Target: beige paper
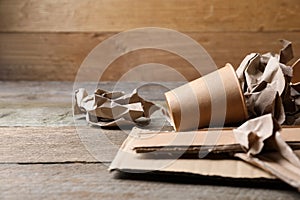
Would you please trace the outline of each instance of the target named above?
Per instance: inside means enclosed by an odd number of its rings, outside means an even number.
[[[75,91],[74,115],[85,114],[87,122],[92,125],[97,126],[103,127],[128,126],[140,125],[141,126],[149,124],[150,118],[151,113],[159,108],[153,103],[145,100],[138,95],[138,89],[136,89],[130,94],[125,94],[122,92],[108,92],[101,89],[97,89],[93,94],[89,95],[88,94],[85,89],[81,88]]]
[[[280,40],[281,43],[283,47],[280,51],[279,55],[280,59],[280,63],[287,64],[292,58],[293,60],[294,55],[293,54],[292,43],[289,41],[282,39],[284,40]]]
[[[246,153],[237,153],[236,156],[269,172],[275,176],[296,188],[300,191],[300,160],[290,147],[282,138],[280,132],[280,127],[278,123],[272,118],[271,113],[251,120],[249,120],[239,127],[233,130],[237,141],[241,144],[241,146],[245,149]],[[273,149],[277,151],[273,153],[266,153],[262,150],[267,149]]]
[[[300,82],[300,58],[292,65],[293,71],[293,76],[291,82],[296,83]]]
[[[149,131],[134,129],[123,144],[111,165],[109,170],[150,171],[159,171],[175,173],[186,173],[202,175],[238,178],[271,178],[275,176],[296,188],[300,189],[300,163],[299,159],[300,151],[292,149],[300,149],[300,128],[285,128],[281,129],[279,124],[295,124],[299,121],[299,84],[290,84],[294,69],[286,64],[293,58],[292,46],[289,41],[281,40],[283,47],[278,54],[267,53],[262,55],[255,53],[248,55],[243,61],[236,72],[240,84],[245,96],[249,114],[252,119],[233,131],[228,129],[211,131],[203,130],[191,132],[165,132],[153,133]],[[229,156],[233,154],[246,162],[242,164],[240,160],[233,160],[228,157],[208,159],[184,159],[183,154],[198,154],[202,151],[209,153],[228,153]],[[178,119],[174,114],[174,106],[177,113],[179,104],[188,105],[189,99],[177,103],[175,95],[166,94],[167,100],[176,130],[180,130],[178,123]],[[184,108],[184,112],[190,113],[196,106]],[[193,91],[197,91],[198,83],[191,87]],[[194,116],[187,116],[184,120],[190,121]],[[217,140],[206,140],[213,135]],[[208,96],[202,89],[201,95]],[[239,173],[231,170],[239,168]],[[190,126],[186,127],[181,130],[188,130]],[[262,168],[259,172],[255,166]],[[236,114],[232,110],[229,114]],[[197,124],[198,127],[204,127]]]
[[[207,176],[212,176],[228,178],[248,178],[261,180],[262,179],[274,179],[274,176],[271,175],[258,168],[248,164],[242,161],[234,159],[223,159],[219,160],[209,159],[177,159],[171,160],[158,157],[150,158],[144,157],[134,151],[132,146],[139,137],[147,137],[149,133],[149,130],[147,131],[136,128],[133,129],[127,138],[123,143],[120,149],[114,159],[109,168],[110,171],[117,170],[128,172],[143,172],[156,171],[172,173],[179,173],[196,175]]]
[[[297,124],[299,120],[299,108],[296,104],[296,97],[292,95],[291,82],[293,74],[293,67],[285,65],[293,58],[293,52],[291,42],[282,39],[281,42],[283,47],[278,54],[267,53],[262,55],[256,53],[248,54],[242,62],[236,72],[244,92],[247,107],[250,118],[261,116],[265,114],[271,113],[274,118],[281,124]]]
[[[225,124],[240,122],[248,118],[248,116],[244,98],[241,88],[233,68],[228,62],[223,68],[197,79],[175,89],[165,93],[170,115],[173,122],[174,128],[177,131],[197,130],[199,128],[212,126],[219,127]]]
[[[181,132],[158,132],[147,130],[141,131],[140,129],[139,133],[147,136],[143,137],[137,137],[131,144],[134,150],[138,153],[156,152],[163,153],[167,153],[171,152],[175,153],[176,151],[181,152],[185,150],[184,154],[195,153],[199,153],[199,151],[207,151],[213,153],[218,153],[231,152],[231,153],[243,151],[239,143],[234,136],[233,129],[230,128],[221,130],[216,129]],[[286,127],[282,128],[281,135],[284,141],[285,141],[295,149],[300,149],[300,127]],[[217,140],[208,140],[212,135]]]
[[[299,113],[300,107],[300,81],[299,83],[293,84],[291,86],[291,97],[293,101],[293,106],[291,110],[292,111],[287,112],[286,115],[287,118],[286,123],[292,125],[300,125],[300,111]]]

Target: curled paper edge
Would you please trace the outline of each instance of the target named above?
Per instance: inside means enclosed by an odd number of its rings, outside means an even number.
[[[245,153],[239,153],[233,154],[237,157],[251,164],[259,167],[265,170],[287,183],[296,188],[300,191],[300,162],[299,158],[293,151],[289,145],[281,138],[280,133],[280,127],[278,123],[273,119],[271,113],[266,115],[249,120],[239,127],[233,130],[237,142],[239,142],[242,147],[245,151]],[[272,149],[276,151],[269,153],[262,152],[264,148]]]

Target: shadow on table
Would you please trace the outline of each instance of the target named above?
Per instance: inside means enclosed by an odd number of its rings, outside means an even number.
[[[155,172],[139,173],[135,173],[116,171],[113,178],[119,179],[134,180],[142,181],[161,182],[181,184],[205,185],[226,186],[236,187],[253,188],[267,189],[286,190],[292,190],[297,191],[296,189],[278,179],[273,180],[267,179],[260,179],[238,178],[225,178],[217,176],[207,176],[195,175],[184,173],[176,174],[172,173],[172,174],[165,172]]]

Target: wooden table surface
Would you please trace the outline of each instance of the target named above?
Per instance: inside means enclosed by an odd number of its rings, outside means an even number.
[[[209,184],[179,183],[175,181],[158,181],[151,180],[118,178],[115,173],[110,173],[106,170],[117,150],[127,136],[126,131],[116,130],[105,130],[89,127],[84,120],[74,121],[72,114],[72,99],[73,83],[69,82],[0,82],[0,199],[67,199],[82,198],[89,199],[93,198],[104,199],[211,199],[299,199],[300,195],[294,190],[251,188],[235,186],[228,186],[213,182]],[[152,91],[145,96],[157,100],[161,98],[159,94]],[[137,85],[130,83],[121,85],[125,91],[129,91]],[[101,83],[101,88],[108,89],[114,84],[108,83]],[[112,144],[103,144],[103,138],[109,139]],[[169,83],[169,88],[176,87],[179,83]],[[92,91],[93,84],[84,85]]]

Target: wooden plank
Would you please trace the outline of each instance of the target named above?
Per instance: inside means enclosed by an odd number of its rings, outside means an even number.
[[[115,179],[113,175],[108,173],[105,166],[101,164],[72,164],[32,165],[2,165],[0,167],[0,189],[1,197],[8,199],[78,199],[99,199],[103,200],[108,199],[143,199],[147,200],[158,199],[206,199],[210,200],[215,199],[299,199],[299,195],[296,191],[252,188],[230,187],[221,185],[223,182],[219,180],[210,181],[210,183],[216,183],[220,186],[206,185],[207,181],[198,180],[198,183],[192,182],[183,184],[171,182],[166,182],[166,176],[161,177],[160,181],[147,181],[135,180]],[[177,182],[183,181],[178,178]]]
[[[71,102],[73,87],[73,82],[0,82],[0,151],[1,153],[0,162],[15,162],[19,163],[30,162],[96,162],[110,162],[113,158],[119,147],[131,130],[107,130],[89,127],[84,119],[74,121],[71,108]],[[109,89],[116,87],[127,92],[131,91],[141,83],[128,83],[115,86],[115,83],[109,82],[103,82],[98,86],[103,89]],[[153,99],[161,97],[158,90],[154,92],[145,90],[142,94],[146,98]],[[81,86],[87,88],[89,92],[93,91],[93,87],[97,87],[95,83],[82,83]],[[163,83],[168,87],[173,88],[179,85],[177,83]],[[154,118],[153,123],[158,125],[161,121]]]
[[[182,31],[206,31],[213,32],[236,31],[300,31],[300,13],[298,12],[300,4],[298,0],[287,0],[283,2],[280,0],[274,0],[269,3],[263,3],[258,0],[249,2],[245,0],[226,0],[206,1],[190,0],[192,1],[179,0],[175,1],[169,0],[162,2],[159,0],[146,1],[134,0],[105,0],[101,1],[93,0],[88,0],[84,1],[78,0],[46,0],[42,1],[34,0],[2,0],[0,3],[0,31],[6,32],[16,31],[20,32],[24,31],[57,32],[64,31],[62,32],[84,31],[92,32],[97,31],[121,31],[133,28],[142,27],[162,27],[176,29]]]
[[[12,80],[28,80],[32,79],[54,80],[73,80],[76,74],[77,70],[84,58],[95,45],[109,36],[110,35],[103,34],[98,37],[91,34],[85,34],[81,36],[77,34],[21,34],[16,34],[6,33],[0,35],[0,56],[1,76],[0,80],[8,80],[12,78]],[[33,78],[23,78],[29,75]]]
[[[95,46],[110,36],[114,35],[114,33],[100,33],[96,34],[92,33],[0,33],[0,80],[48,80],[73,81],[82,61]],[[207,32],[203,33],[197,32],[186,33],[203,46],[211,56],[219,67],[223,66],[227,62],[231,62],[236,68],[246,55],[252,52],[259,52],[263,53],[271,51],[276,53],[280,48],[278,40],[284,38],[293,42],[295,57],[300,57],[300,43],[299,32],[282,32],[260,33],[240,33],[236,32],[224,33],[215,33]],[[119,80],[121,76],[133,67],[141,64],[158,62],[169,66],[180,74],[185,75],[188,80],[198,76],[194,69],[185,61],[181,58],[166,52],[161,51],[141,50],[121,57],[111,64],[101,78],[104,81]],[[128,80],[146,80],[166,81],[165,72],[162,70],[158,71],[148,70],[144,75],[131,73]],[[100,77],[94,77],[96,73],[92,70],[87,72],[83,77],[88,81]],[[169,76],[168,80],[184,80],[174,74],[173,78]],[[97,66],[97,60],[94,66]],[[92,68],[97,71],[97,68]],[[160,74],[164,76],[157,76]]]
[[[112,161],[124,140],[125,140],[131,131],[132,129],[112,130],[78,125],[80,126],[69,126],[59,127],[55,126],[31,127],[0,127],[0,150],[1,154],[0,159],[0,163],[54,163],[77,162],[92,162],[109,163]],[[155,130],[154,126],[151,130]]]
[[[0,91],[1,89],[0,98],[0,105],[4,108],[6,104],[7,106],[12,105],[16,106],[20,104],[26,105],[27,104],[31,104],[36,107],[42,106],[39,104],[48,104],[53,106],[53,104],[67,104],[71,102],[71,97],[73,90],[73,82],[48,82],[26,81],[20,81],[16,82],[8,81],[0,81]],[[87,87],[90,91],[93,85],[94,87],[97,84],[89,83],[83,83],[82,87]],[[111,83],[104,83],[102,82],[101,86],[106,89]]]
[[[224,198],[229,199],[240,198],[255,198],[272,199],[276,198],[287,199],[298,199],[300,194],[295,191],[283,191],[274,189],[283,187],[275,184],[273,189],[246,188],[222,186],[223,185],[239,186],[241,185],[250,187],[249,181],[240,183],[227,180],[223,182],[218,179],[209,180],[203,179],[191,181],[189,177],[183,181],[182,177],[173,178],[169,180],[164,176],[158,175],[155,180],[153,175],[144,177],[140,174],[131,180],[121,178],[117,180],[114,175],[108,173],[107,168],[122,142],[127,136],[128,132],[115,130],[104,130],[81,125],[76,127],[66,125],[71,116],[67,114],[65,118],[52,121],[62,112],[68,111],[73,87],[73,82],[0,82],[0,123],[1,118],[5,119],[5,113],[15,111],[11,118],[6,118],[0,126],[0,189],[1,199],[55,199],[59,198],[68,199],[78,198],[83,199],[89,199],[93,198],[102,199],[182,199],[190,198],[195,199],[215,199]],[[119,84],[120,89],[128,91],[137,86],[138,83]],[[114,87],[114,83],[108,83],[102,82],[100,87],[106,89]],[[82,83],[91,92],[96,83]],[[20,127],[6,127],[14,125],[6,123],[10,120],[16,120]],[[144,94],[148,97],[153,93],[156,99],[160,96],[147,90]],[[31,120],[34,127],[23,127]],[[40,124],[41,119],[47,119],[51,122]],[[178,83],[169,83],[169,87],[176,87]],[[56,127],[61,123],[65,125],[62,127]],[[260,184],[253,183],[256,188]],[[218,184],[216,186],[206,184]]]
[[[21,126],[74,126],[87,126],[85,119],[77,120],[75,124],[72,112],[72,104],[73,82],[0,82],[0,126],[18,127]],[[123,91],[129,93],[144,82],[128,82],[125,84],[120,84],[112,82],[102,82],[99,84],[86,82],[88,83],[81,83],[78,87],[86,88],[90,94],[98,87],[105,90],[110,90],[114,89],[119,91]],[[183,83],[167,82],[156,83],[165,86],[160,88],[153,88],[149,87],[143,88],[139,93],[146,99],[154,101],[161,105],[164,98],[163,94],[166,89],[164,87],[168,88],[172,89],[182,84]]]
[[[239,197],[246,198],[255,198],[272,199],[276,198],[289,199],[299,199],[299,194],[294,191],[286,191],[265,189],[232,187],[222,186],[227,184],[240,187],[240,183],[232,184],[232,181],[222,182],[217,179],[209,181],[202,180],[182,182],[182,178],[170,179],[177,183],[163,182],[161,174],[154,182],[153,175],[148,176],[148,181],[140,181],[145,179],[140,174],[134,178],[139,180],[114,179],[107,171],[107,167],[121,144],[129,132],[114,130],[105,130],[83,126],[71,126],[57,127],[60,120],[52,124],[41,124],[34,118],[54,118],[62,111],[69,109],[73,83],[69,82],[0,82],[0,114],[5,113],[6,109],[15,109],[22,117],[21,111],[28,114],[23,116],[25,121],[33,120],[38,127],[28,127],[20,122],[20,127],[6,127],[0,126],[0,190],[1,198],[10,199],[48,199],[59,198],[68,199],[81,198],[118,199],[182,199],[187,198],[196,199],[200,198],[211,199],[222,198],[231,199]],[[126,83],[118,86],[128,91],[137,86],[137,83]],[[114,87],[114,83],[102,83],[100,87],[107,89]],[[81,85],[92,91],[95,83],[84,83]],[[176,87],[176,82],[168,85]],[[251,187],[248,182],[242,184]],[[209,184],[217,184],[220,186],[205,185]],[[149,97],[151,92],[144,94]],[[276,189],[282,186],[274,185]],[[18,122],[22,119],[17,117]],[[16,112],[15,117],[19,116]]]
[[[109,91],[122,91],[126,93],[130,93],[131,92],[138,87],[143,85],[147,85],[149,82],[82,82],[75,83],[71,82],[37,81],[20,81],[16,82],[12,81],[0,81],[0,105],[18,105],[25,104],[23,105],[31,104],[34,106],[38,107],[42,104],[45,103],[49,105],[64,104],[68,104],[72,102],[73,91],[80,87],[86,89],[89,94],[93,92],[98,88]],[[151,100],[163,100],[164,96],[161,95],[163,90],[176,88],[184,83],[182,82],[152,82],[158,85],[162,85],[162,88],[154,87],[144,87],[138,92],[145,98]]]
[[[4,104],[0,103],[0,126],[8,126],[12,127],[12,126],[16,127],[21,126],[74,126],[74,119],[72,113],[72,108],[71,103],[65,104],[67,103],[57,103],[55,106],[53,103],[49,104],[45,103],[40,103],[32,102],[31,104],[27,103],[19,104]],[[81,120],[76,124],[87,125],[85,121]]]
[[[0,163],[47,163],[70,162],[111,162],[115,155],[119,147],[128,134],[123,131],[113,130],[105,130],[88,127],[73,127],[0,127],[0,150],[1,154],[0,159]]]

